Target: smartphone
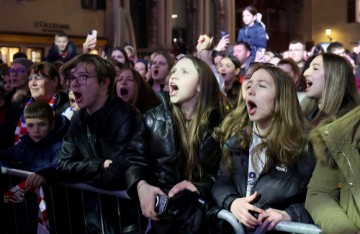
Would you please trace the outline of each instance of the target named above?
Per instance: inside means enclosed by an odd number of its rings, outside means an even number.
[[[161,215],[165,213],[169,199],[170,198],[166,195],[157,195],[155,199],[155,204],[154,211],[159,215]]]
[[[225,36],[229,35],[229,32],[225,31],[221,31],[220,34],[221,38]]]

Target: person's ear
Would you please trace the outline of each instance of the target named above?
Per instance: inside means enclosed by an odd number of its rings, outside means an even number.
[[[196,90],[199,94],[200,92],[200,84],[198,84],[196,88]]]
[[[101,87],[105,87],[107,89],[110,84],[110,78],[109,77],[105,77],[101,83],[100,85]]]
[[[240,68],[236,68],[235,71],[235,75],[238,76],[241,70]]]

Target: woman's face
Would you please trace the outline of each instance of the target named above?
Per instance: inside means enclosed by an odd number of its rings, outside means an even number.
[[[117,96],[124,100],[124,101],[129,103],[133,103],[137,94],[137,86],[132,73],[131,70],[123,70],[122,72],[116,81],[116,90]]]
[[[195,106],[197,101],[198,93],[200,92],[199,75],[192,61],[188,58],[180,59],[172,69],[170,73],[169,84],[169,90],[170,100],[172,103],[181,105],[182,108],[191,108]]]
[[[137,62],[134,67],[135,70],[140,73],[140,74],[144,79],[146,75],[146,65],[142,62]]]
[[[19,89],[27,86],[28,82],[28,80],[27,69],[22,65],[18,63],[14,63],[16,64],[12,64],[10,69],[9,71],[12,84],[12,87],[16,89]]]
[[[260,70],[255,71],[250,80],[246,84],[246,93],[245,98],[247,109],[248,114],[251,121],[257,123],[258,127],[262,129],[266,129],[270,124],[272,120],[275,106],[276,90],[275,84],[273,79],[268,72],[263,69],[258,69]]]
[[[29,83],[28,83],[31,94],[31,95],[35,100],[47,102],[48,101],[53,97],[57,90],[58,84],[58,79],[57,77],[52,80],[51,80],[47,77],[46,76],[41,74],[40,72],[36,73],[32,70],[30,73],[29,78]]]
[[[307,86],[306,89],[306,96],[317,100],[318,100],[319,103],[325,86],[325,77],[323,59],[321,55],[315,57],[311,63],[308,69],[305,70],[304,74],[306,81]]]
[[[5,75],[3,83],[4,83],[4,88],[6,92],[10,91],[12,88],[12,84],[11,79],[9,74],[8,74],[6,75]]]
[[[152,61],[151,71],[152,79],[158,82],[158,83],[162,83],[165,82],[166,76],[168,75],[169,71],[169,67],[168,62],[165,57],[161,54],[157,54]]]
[[[123,64],[125,64],[125,57],[123,53],[119,50],[114,50],[111,55],[111,58]]]
[[[234,64],[231,60],[230,58],[224,58],[219,62],[218,67],[218,71],[222,79],[223,79],[225,83],[225,87],[228,89],[230,89],[237,75],[240,71],[240,69],[236,69]]]

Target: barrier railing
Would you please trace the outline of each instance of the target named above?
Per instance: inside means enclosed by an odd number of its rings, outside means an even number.
[[[83,233],[87,232],[86,227],[86,222],[84,206],[84,192],[89,192],[97,194],[98,200],[100,204],[101,224],[102,233],[106,233],[106,226],[102,212],[101,201],[102,201],[101,196],[104,195],[116,198],[116,204],[118,208],[117,213],[118,215],[119,229],[118,233],[122,233],[121,216],[121,208],[122,204],[120,201],[121,198],[123,202],[127,203],[131,201],[125,190],[115,191],[110,191],[99,189],[83,183],[68,184],[66,183],[59,183],[58,185],[50,186],[48,192],[45,197],[50,197],[48,207],[49,205],[51,211],[49,215],[51,227],[51,233],[79,233],[79,228],[73,231],[73,227],[80,225],[72,223],[75,221],[71,217],[71,212],[72,212],[69,194],[69,189],[74,189],[81,192],[82,209],[84,224],[80,231]],[[55,208],[56,206],[54,199],[55,195],[54,186],[62,186],[65,190],[66,197],[65,197],[67,209],[69,211],[68,224],[69,231],[64,231],[64,227],[58,224],[56,215],[57,211]],[[281,221],[275,226],[274,230],[291,233],[306,234],[317,234],[321,233],[321,229],[315,225],[285,221]],[[232,213],[226,210],[221,210],[217,215],[218,218],[224,220],[230,224],[234,230],[236,234],[245,234],[246,232],[242,224],[240,224]],[[31,172],[9,168],[1,167],[1,173],[9,176],[13,176],[22,178],[26,178]],[[138,225],[139,229],[136,233],[144,233],[145,229],[142,220],[145,220],[141,216],[141,212],[138,206],[134,203],[137,210]],[[63,207],[58,209],[63,209]]]
[[[130,200],[125,190],[115,191],[110,191],[99,189],[83,183],[67,184],[69,183],[57,183],[59,184],[48,186],[44,186],[45,196],[45,200],[47,204],[51,233],[89,233],[87,227],[91,219],[85,217],[89,215],[86,210],[86,200],[92,199],[91,202],[98,203],[98,213],[100,218],[99,225],[102,233],[106,233],[114,231],[114,233],[145,233],[147,219],[142,217],[141,212],[137,204]],[[32,227],[29,220],[21,220],[17,217],[19,213],[16,213],[15,209],[18,204],[7,204],[4,206],[12,206],[14,207],[6,209],[12,213],[12,223],[1,223],[5,226],[0,228],[0,232],[11,233],[23,233],[18,229],[26,230]],[[15,186],[20,182],[19,178],[26,178],[31,172],[11,168],[1,167],[1,173],[8,177],[9,187]],[[110,208],[114,216],[111,217],[116,224],[115,227],[111,227],[106,222],[110,215],[105,212],[109,212],[104,207],[104,203],[114,205]],[[132,215],[136,218],[135,222],[136,226],[132,223],[123,224],[123,219],[129,219],[129,206],[132,210]],[[22,208],[27,210],[30,202],[26,200]],[[130,229],[128,224],[132,224]]]

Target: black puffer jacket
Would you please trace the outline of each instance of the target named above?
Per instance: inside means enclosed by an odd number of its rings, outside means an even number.
[[[304,153],[298,161],[291,167],[287,167],[280,163],[273,165],[268,172],[261,173],[256,184],[255,189],[260,195],[253,205],[265,210],[269,208],[284,210],[290,215],[292,221],[296,222],[311,223],[311,219],[304,206],[308,183],[312,175],[315,165],[315,159],[312,150],[308,149],[309,153]],[[237,198],[245,197],[247,185],[249,156],[249,149],[240,150],[235,136],[225,142],[225,146],[233,153],[233,159],[232,163],[233,169],[230,175],[225,174],[224,170],[221,168],[217,179],[212,189],[213,197],[219,207],[229,210],[232,202]]]
[[[68,133],[64,139],[62,150],[59,156],[59,160],[57,164],[57,170],[60,174],[62,180],[69,182],[83,182],[102,189],[112,190],[125,189],[125,184],[124,175],[126,168],[124,157],[126,148],[137,128],[141,120],[141,114],[133,107],[120,99],[109,99],[101,109],[100,109],[88,117],[85,109],[81,109],[73,116]],[[112,160],[112,164],[106,169],[102,169],[102,165],[106,159]]]
[[[175,185],[185,179],[183,173],[181,164],[175,160],[178,149],[180,146],[177,131],[174,126],[171,112],[167,97],[160,93],[159,94],[162,104],[145,113],[143,117],[143,122],[137,135],[136,134],[131,142],[127,151],[127,160],[130,165],[126,174],[126,178],[128,193],[132,198],[137,198],[136,187],[138,181],[145,180],[150,184],[159,187],[166,193]],[[214,127],[218,126],[221,120],[221,113],[213,110],[208,119],[208,124],[204,132],[199,151],[199,162],[204,170],[205,177],[200,178],[196,176],[192,182],[200,192],[203,197],[205,198],[210,196],[210,190],[218,170],[221,153],[219,144],[213,139],[212,134]]]

